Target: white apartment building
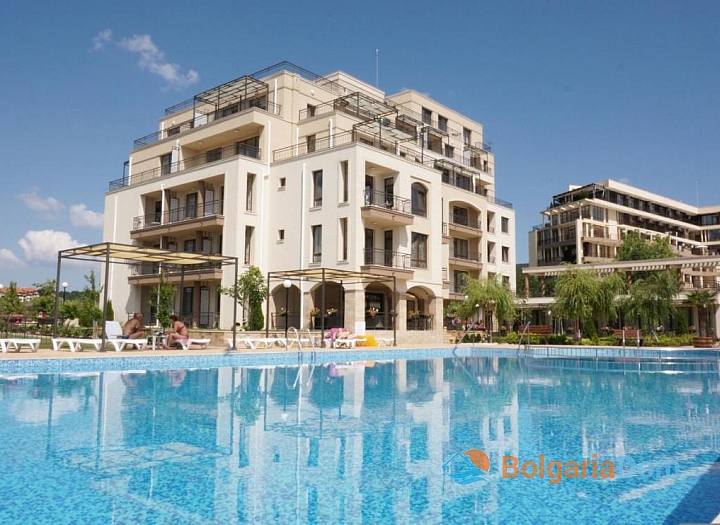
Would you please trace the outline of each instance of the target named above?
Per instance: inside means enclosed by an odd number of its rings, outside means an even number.
[[[105,204],[104,240],[181,251],[220,254],[239,257],[241,268],[256,265],[263,273],[324,268],[396,277],[396,294],[391,285],[327,283],[324,306],[338,311],[339,323],[352,328],[359,321],[365,321],[368,330],[389,330],[394,321],[400,341],[441,341],[444,304],[461,298],[464,277],[495,277],[515,289],[515,216],[511,205],[495,197],[495,163],[491,148],[485,145],[482,125],[422,94],[409,90],[390,95],[341,71],[321,77],[290,63],[284,62],[204,91],[164,112],[157,131],[136,140],[122,178],[111,182]],[[175,308],[193,327],[231,329],[233,300],[218,293],[218,286],[231,286],[234,276],[218,268],[187,269],[113,265],[109,287],[116,310],[143,311],[151,318],[150,289],[158,283],[160,271],[179,287]],[[287,311],[285,322],[301,328],[312,324],[311,312],[320,304],[318,283],[296,282],[287,290],[279,283],[271,283],[269,303],[270,328],[282,328],[277,313]]]

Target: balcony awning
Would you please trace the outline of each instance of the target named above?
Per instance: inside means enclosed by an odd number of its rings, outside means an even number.
[[[389,119],[378,117],[378,118],[360,123],[353,126],[355,131],[373,136],[385,141],[394,142],[406,142],[415,140],[415,135],[398,129]]]
[[[360,92],[357,92],[335,99],[332,103],[335,108],[341,108],[346,111],[360,113],[364,115],[375,116],[394,114],[396,109],[382,101],[373,98]]]

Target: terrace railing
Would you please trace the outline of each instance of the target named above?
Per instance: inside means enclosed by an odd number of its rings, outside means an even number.
[[[133,220],[133,230],[138,230],[160,225],[171,224],[191,220],[202,217],[221,216],[223,212],[222,200],[215,200],[189,207],[184,207],[167,210],[163,213],[153,213],[135,217]]]
[[[210,150],[202,154],[173,163],[167,165],[133,174],[110,182],[109,187],[110,191],[124,187],[149,181],[159,177],[170,175],[186,170],[238,156],[243,156],[260,160],[262,152],[260,148],[244,144],[237,144],[231,146]]]
[[[401,269],[411,269],[411,258],[410,254],[404,254],[399,252],[387,250],[370,248],[366,248],[364,251],[364,264],[366,265],[383,266]]]
[[[380,191],[372,191],[366,190],[364,197],[364,206],[374,206],[389,210],[407,214],[410,214],[410,209],[411,203],[410,199],[400,197],[393,194]]]
[[[457,250],[454,246],[450,246],[450,258],[465,260],[473,262],[479,262],[480,260],[478,252],[474,251],[464,250]]]

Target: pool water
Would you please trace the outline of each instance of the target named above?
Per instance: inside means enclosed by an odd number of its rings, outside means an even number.
[[[429,359],[70,373],[17,373],[0,375],[0,523],[710,523],[720,513],[720,379],[717,360],[640,366],[640,362],[478,356],[454,357],[452,354]],[[520,462],[625,461],[623,479],[564,479],[553,484],[548,476],[502,478],[502,456],[515,456]],[[485,451],[491,467],[472,483],[456,483],[453,462],[465,460],[455,455],[473,449]]]

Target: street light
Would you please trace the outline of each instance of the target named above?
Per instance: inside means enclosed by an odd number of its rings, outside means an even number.
[[[553,336],[554,334],[554,326],[552,322],[552,312],[549,308],[547,312],[549,324],[551,325]]]
[[[62,284],[63,290],[63,304],[65,303],[66,297],[66,290],[68,286],[68,284],[67,282],[63,282]]]
[[[287,341],[289,322],[289,290],[292,285],[291,280],[287,279],[283,281],[283,286],[285,289],[285,308],[286,312],[285,319],[285,338]]]

